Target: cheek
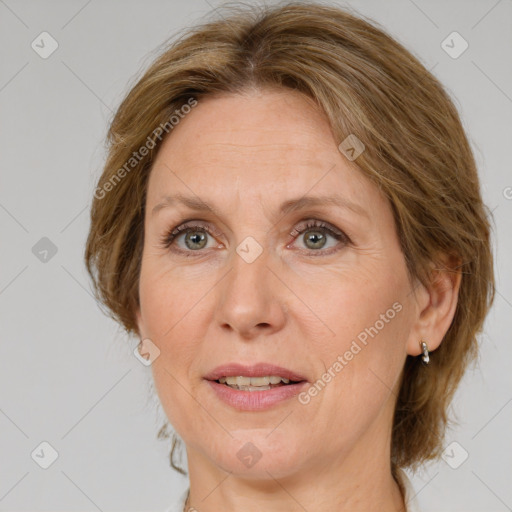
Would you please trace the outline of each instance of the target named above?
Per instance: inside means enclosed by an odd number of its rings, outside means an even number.
[[[304,294],[304,302],[312,304],[315,312],[331,333],[318,348],[324,353],[344,351],[349,349],[352,340],[358,339],[364,343],[365,339],[370,339],[378,334],[381,339],[392,333],[396,334],[397,324],[401,323],[403,300],[408,290],[406,277],[400,271],[392,272],[393,267],[380,266],[379,268],[364,268],[357,271],[350,269],[338,269],[315,276],[315,281],[323,284],[314,288],[304,286],[298,289],[310,290]]]
[[[190,394],[194,394],[194,383],[190,377],[190,373],[200,348],[202,326],[207,325],[210,320],[206,307],[208,300],[201,299],[209,288],[202,277],[195,282],[194,277],[182,272],[176,272],[157,261],[144,263],[141,272],[139,288],[144,337],[150,338],[159,348],[160,354],[151,366],[156,391],[170,422],[180,431],[186,431],[190,426],[187,419],[194,418],[194,404]]]
[[[167,262],[156,259],[157,260],[143,262],[140,279],[139,287],[142,317],[147,337],[154,337],[157,343],[174,337],[175,331],[185,328],[187,323],[187,318],[189,314],[201,308],[201,298],[209,285],[204,281],[204,276],[196,280],[191,276],[182,271],[178,271]]]
[[[405,270],[399,265],[390,265],[355,273],[337,273],[324,281],[323,293],[315,293],[315,310],[332,332],[327,336],[315,338],[311,349],[321,362],[318,366],[318,392],[311,400],[311,406],[323,409],[331,421],[353,424],[353,432],[374,417],[390,395],[399,375],[405,359],[405,347],[410,326],[407,308],[408,279]]]

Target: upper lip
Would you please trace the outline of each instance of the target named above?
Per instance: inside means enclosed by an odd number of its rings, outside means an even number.
[[[284,377],[292,381],[303,381],[307,380],[305,377],[298,373],[277,365],[263,362],[252,365],[245,365],[232,362],[217,367],[203,377],[206,379],[212,381],[218,380],[222,377],[237,376],[257,377],[270,376],[277,376]]]

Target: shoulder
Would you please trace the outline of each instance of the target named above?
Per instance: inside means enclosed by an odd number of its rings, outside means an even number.
[[[183,512],[188,495],[189,491],[189,490],[188,486],[181,494],[178,500],[168,508],[163,512]]]
[[[400,486],[402,490],[406,507],[406,512],[421,512],[419,506],[418,502],[416,498],[416,493],[408,476],[404,470],[398,468],[396,475]]]

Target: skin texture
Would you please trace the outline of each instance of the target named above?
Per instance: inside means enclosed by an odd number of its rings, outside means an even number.
[[[148,338],[161,350],[152,367],[155,386],[168,418],[186,444],[191,488],[190,505],[202,512],[225,510],[334,511],[403,510],[404,504],[390,470],[390,438],[395,398],[406,354],[420,355],[420,339],[427,339],[430,351],[438,347],[454,315],[459,279],[440,272],[430,288],[410,280],[400,248],[390,203],[368,179],[340,151],[324,114],[307,98],[295,91],[253,90],[203,99],[172,131],[161,147],[150,176],[146,201],[145,238],[140,280],[140,310],[136,312],[141,339]],[[298,372],[313,384],[350,348],[353,341],[398,302],[401,308],[361,349],[309,403],[303,404],[295,397],[263,411],[240,412],[219,400],[203,377],[220,364],[270,362]],[[282,214],[277,210],[286,199],[338,194],[361,211],[324,205]],[[207,238],[204,248],[195,238],[196,250],[188,248],[182,232],[167,249],[160,240],[177,226],[192,218],[211,227],[212,235],[197,227]],[[167,195],[181,193],[213,204],[213,211],[196,211],[179,204],[155,208]],[[340,241],[327,233],[324,246],[307,241],[320,229],[304,227],[309,219],[317,219],[346,234],[350,240]],[[260,256],[248,264],[235,250],[250,235],[264,248]],[[248,441],[262,453],[258,462],[248,469],[236,455]],[[305,233],[291,235],[293,229],[306,229]]]

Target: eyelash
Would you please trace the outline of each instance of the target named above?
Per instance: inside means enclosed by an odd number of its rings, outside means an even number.
[[[197,221],[187,221],[167,232],[161,237],[160,244],[163,249],[169,249],[178,236],[189,232],[200,231],[204,231],[213,236],[221,236],[218,232],[207,224]],[[317,228],[321,233],[326,233],[346,245],[351,243],[351,239],[343,232],[324,222],[317,219],[311,219],[299,228],[295,228],[290,232],[290,236],[297,237],[310,229]],[[341,249],[338,247],[332,247],[325,250],[316,250],[300,249],[300,251],[306,251],[317,256],[328,255]],[[175,251],[183,254],[187,257],[194,257],[191,253],[203,251],[196,251],[179,249],[175,249]]]

